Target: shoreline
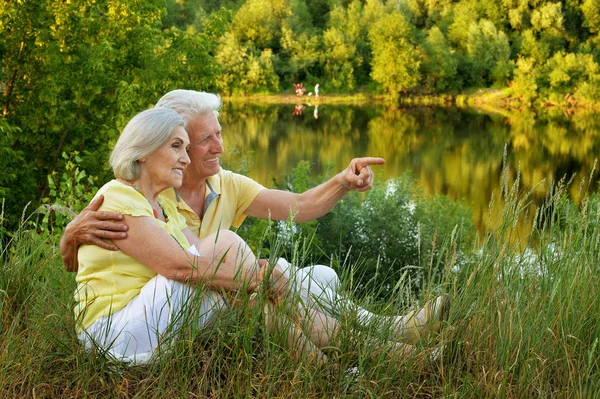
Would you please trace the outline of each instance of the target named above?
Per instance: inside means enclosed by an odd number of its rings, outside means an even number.
[[[313,104],[360,105],[370,102],[385,104],[394,103],[401,105],[416,106],[430,106],[468,108],[473,108],[491,113],[505,113],[529,111],[538,112],[558,112],[568,116],[584,113],[600,111],[600,103],[584,102],[578,101],[568,94],[562,97],[539,99],[532,105],[525,104],[518,98],[510,96],[506,89],[478,89],[478,90],[456,94],[412,94],[391,98],[381,94],[360,92],[355,94],[322,94],[317,98],[313,96],[297,96],[291,93],[238,95],[232,96],[222,96],[223,102],[262,104],[268,105],[309,103]]]

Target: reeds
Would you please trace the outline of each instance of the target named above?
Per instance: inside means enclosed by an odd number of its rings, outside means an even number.
[[[62,270],[57,245],[58,237],[45,237],[22,228],[3,249],[0,279],[0,397],[266,397],[315,397],[459,397],[463,398],[600,397],[600,262],[600,201],[595,194],[583,195],[578,208],[567,198],[565,181],[557,183],[544,204],[529,219],[533,233],[524,239],[516,236],[516,226],[523,221],[529,194],[520,192],[518,181],[511,183],[504,179],[490,207],[490,215],[501,215],[494,227],[485,234],[469,261],[456,266],[453,237],[438,237],[431,265],[442,262],[444,274],[429,281],[421,301],[440,292],[449,292],[452,302],[450,318],[439,334],[426,338],[417,348],[424,355],[431,346],[441,349],[437,361],[422,356],[407,360],[390,356],[389,330],[376,326],[358,331],[350,314],[341,321],[343,327],[335,346],[329,349],[327,364],[296,360],[279,338],[265,331],[262,307],[241,307],[224,312],[210,328],[194,328],[192,321],[183,323],[173,344],[152,364],[132,367],[109,359],[99,351],[83,351],[76,338],[72,313],[73,276]],[[402,313],[408,291],[399,286],[396,291],[403,296],[384,303],[364,297],[362,305],[386,314]],[[351,291],[352,275],[345,275],[343,280]],[[247,296],[240,294],[238,301],[248,301]],[[359,373],[344,372],[355,366]]]

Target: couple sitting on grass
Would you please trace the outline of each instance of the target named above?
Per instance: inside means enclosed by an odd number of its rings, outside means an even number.
[[[251,299],[245,306],[263,306],[266,328],[285,338],[284,346],[298,359],[312,359],[320,363],[327,359],[320,349],[335,346],[342,319],[353,313],[360,326],[378,325],[393,330],[390,356],[411,357],[416,353],[414,345],[423,333],[437,329],[440,321],[447,315],[449,303],[447,296],[440,296],[404,316],[378,316],[360,307],[339,293],[340,281],[334,270],[322,265],[298,268],[281,259],[271,262],[257,258],[242,239],[228,228],[232,225],[239,226],[246,216],[285,220],[292,211],[296,221],[311,221],[329,212],[340,199],[351,190],[365,191],[371,188],[374,176],[369,166],[385,162],[380,158],[354,158],[345,170],[326,182],[301,194],[265,188],[249,178],[221,169],[218,158],[224,151],[220,124],[217,118],[222,103],[216,94],[177,89],[165,95],[154,108],[137,114],[123,130],[109,159],[116,178],[103,186],[88,207],[69,224],[61,241],[61,249],[66,270],[78,272],[75,313],[78,337],[88,348],[97,347],[119,360],[142,364],[156,355],[159,347],[169,344],[167,331],[176,331],[184,313],[192,315],[197,326],[208,328],[218,313],[229,306],[240,306],[233,298],[247,292]],[[264,292],[267,300],[256,301],[257,292]],[[201,299],[190,306],[192,297]]]

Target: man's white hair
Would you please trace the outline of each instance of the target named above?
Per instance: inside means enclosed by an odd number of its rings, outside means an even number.
[[[179,89],[171,91],[166,94],[156,103],[155,107],[168,108],[174,110],[182,116],[185,122],[186,127],[190,120],[197,116],[212,112],[218,117],[218,110],[223,106],[220,98],[217,94]]]
[[[113,170],[116,177],[129,181],[136,180],[140,175],[141,171],[140,166],[138,161],[154,152],[164,144],[169,138],[176,127],[180,126],[184,126],[184,121],[181,115],[171,109],[165,108],[153,108],[140,113],[130,120],[122,132],[111,154],[109,162]]]

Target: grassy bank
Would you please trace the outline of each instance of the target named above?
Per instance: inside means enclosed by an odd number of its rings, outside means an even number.
[[[567,200],[561,185],[537,213],[531,238],[526,242],[513,240],[515,224],[528,198],[506,183],[492,203],[503,203],[496,230],[487,232],[472,254],[472,260],[456,270],[452,237],[439,237],[437,245],[440,249],[429,264],[442,263],[444,273],[424,288],[422,300],[441,291],[448,292],[452,300],[450,319],[440,334],[419,345],[420,352],[427,346],[439,346],[442,352],[438,360],[403,360],[375,352],[372,341],[361,338],[368,333],[381,345],[389,337],[380,329],[342,336],[338,348],[330,348],[330,363],[320,366],[305,362],[299,364],[264,331],[260,312],[232,311],[224,315],[211,329],[198,330],[186,325],[173,349],[152,365],[128,367],[104,358],[100,352],[84,352],[77,343],[71,313],[74,278],[62,270],[55,236],[45,237],[23,228],[3,250],[0,280],[0,397],[54,398],[59,397],[276,397],[374,397],[543,398],[600,397],[600,270],[598,259],[600,244],[600,201],[593,195],[576,208]],[[404,310],[405,298],[395,298],[385,303],[371,303],[367,296],[365,304],[389,314]],[[361,373],[352,377],[342,371],[355,366]]]

